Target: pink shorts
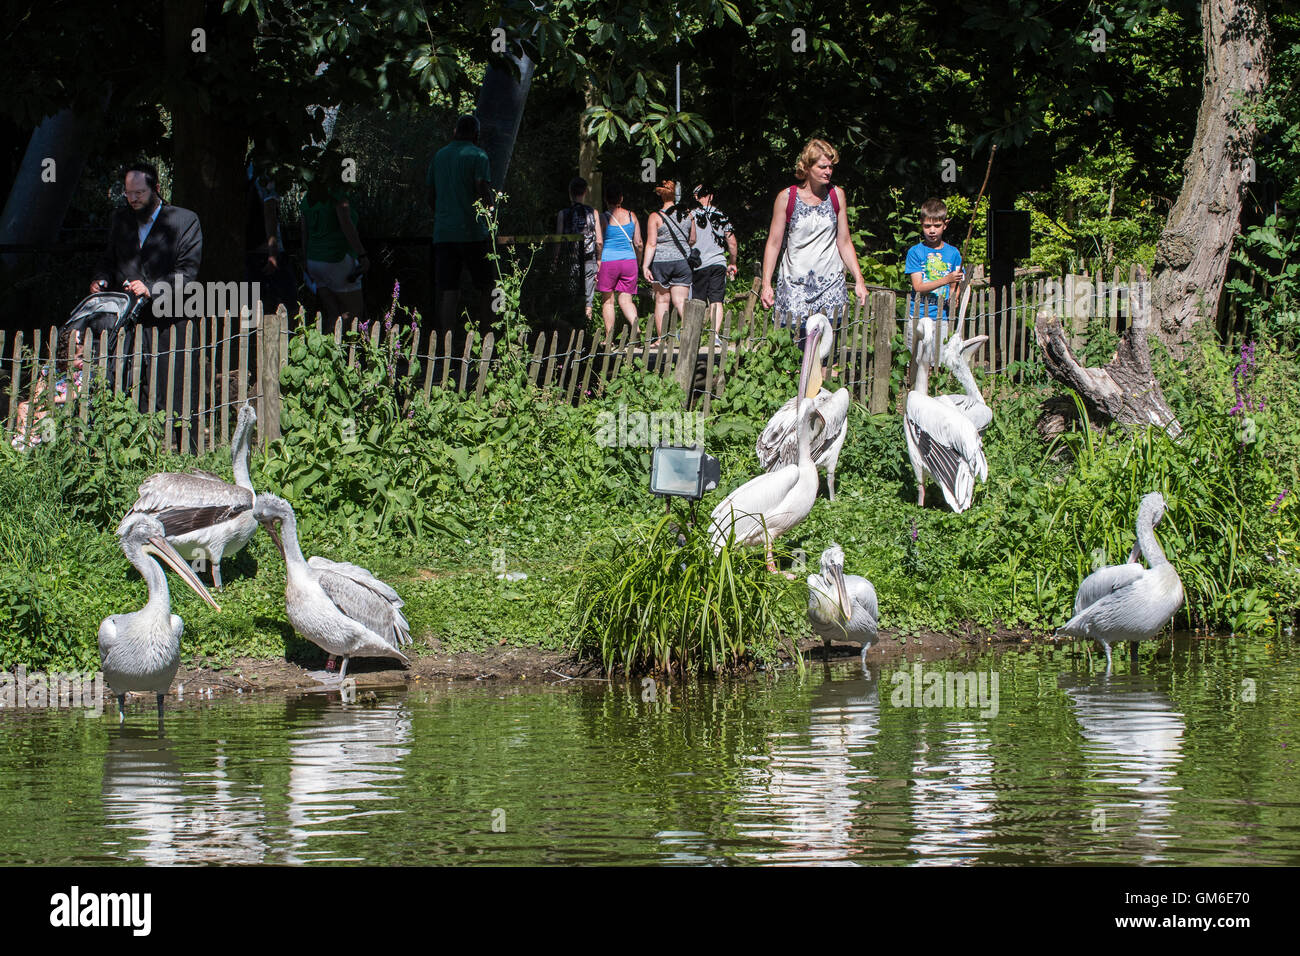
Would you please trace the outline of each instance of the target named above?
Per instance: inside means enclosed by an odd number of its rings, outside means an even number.
[[[605,261],[600,264],[597,282],[597,289],[601,292],[636,293],[638,276],[636,259]]]

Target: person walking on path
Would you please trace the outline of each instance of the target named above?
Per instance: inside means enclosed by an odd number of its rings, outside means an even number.
[[[603,235],[598,223],[598,214],[594,208],[586,204],[589,183],[581,177],[575,177],[569,184],[570,206],[557,212],[556,229],[557,234],[582,235],[578,242],[565,242],[563,250],[571,284],[581,296],[589,326],[593,311],[593,302],[603,250]],[[557,265],[562,251],[558,243],[553,256],[553,266]]]
[[[681,317],[691,288],[693,267],[699,263],[698,257],[691,263],[691,255],[696,236],[695,221],[675,205],[676,182],[665,179],[655,190],[662,203],[660,210],[649,215],[647,226],[648,238],[643,261],[643,275],[652,285],[655,300],[654,311],[656,338],[652,346],[662,337],[664,321],[670,302]]]
[[[440,332],[452,330],[455,324],[462,271],[467,269],[480,300],[477,304],[480,325],[485,324],[489,313],[488,302],[494,282],[490,261],[490,234],[487,220],[476,212],[475,202],[480,201],[485,208],[493,205],[489,157],[477,144],[480,130],[478,118],[466,114],[457,120],[453,141],[435,154],[426,174],[427,202],[434,213],[433,242],[434,247],[436,304]]]
[[[711,185],[700,184],[693,193],[700,205],[693,213],[696,244],[700,254],[700,266],[693,271],[692,286],[694,297],[707,303],[713,319],[714,343],[721,344],[720,332],[723,315],[723,302],[727,280],[736,276],[738,245],[733,226],[725,213],[713,206],[714,189]]]
[[[843,190],[830,184],[838,153],[828,142],[814,138],[803,147],[794,171],[800,183],[776,194],[764,255],[760,294],[763,305],[799,323],[818,312],[828,315],[848,303],[844,274],[846,267],[854,279],[854,294],[860,302],[866,298],[866,286],[848,230],[846,197]],[[774,290],[772,282],[779,258],[780,273]]]
[[[604,193],[606,212],[602,215],[603,245],[597,285],[598,290],[603,293],[602,312],[607,341],[612,339],[615,320],[615,297],[624,316],[631,326],[631,334],[634,341],[638,335],[637,309],[633,297],[637,290],[637,263],[642,247],[642,240],[638,218],[623,206],[624,196],[621,184],[611,181],[605,185]]]

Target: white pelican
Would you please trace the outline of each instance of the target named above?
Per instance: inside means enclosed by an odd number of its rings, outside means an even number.
[[[822,368],[829,359],[833,343],[833,334],[829,320],[820,312],[808,320],[806,328],[807,340],[797,393],[776,412],[757,440],[756,449],[759,462],[765,471],[795,462],[798,453],[797,418],[798,403],[805,397],[813,400],[818,414],[811,435],[811,452],[815,465],[827,475],[828,498],[833,502],[835,495],[835,472],[839,455],[846,437],[851,394],[846,387],[832,392],[822,387]]]
[[[987,479],[987,465],[978,431],[973,423],[952,404],[928,396],[929,352],[934,346],[934,321],[921,321],[923,335],[915,365],[916,375],[914,386],[907,396],[904,422],[908,453],[916,478],[919,507],[924,505],[925,474],[934,476],[952,510],[958,514],[971,506],[975,478]]]
[[[959,330],[954,330],[942,350],[940,360],[942,365],[959,381],[965,393],[960,395],[948,394],[937,396],[937,400],[956,408],[974,424],[981,436],[992,422],[993,414],[984,399],[968,363],[971,352],[988,340],[988,335],[979,335],[967,341],[962,340]]]
[[[1102,567],[1085,578],[1078,589],[1074,617],[1058,630],[1058,634],[1098,641],[1104,646],[1109,671],[1111,665],[1111,642],[1129,641],[1135,656],[1137,642],[1152,638],[1169,622],[1185,599],[1181,579],[1156,540],[1154,529],[1165,513],[1166,503],[1161,493],[1153,492],[1143,496],[1138,510],[1135,545],[1126,564]],[[1142,556],[1146,557],[1151,567],[1143,567],[1137,560]]]
[[[299,546],[294,511],[286,501],[272,494],[259,495],[253,510],[256,520],[267,528],[286,563],[285,605],[289,620],[297,632],[330,654],[344,657],[338,680],[345,678],[350,656],[395,658],[408,661],[399,648],[410,643],[409,626],[400,610],[404,602],[390,586],[379,580],[364,568],[315,556],[305,561]],[[283,539],[276,531],[277,523],[283,527]]]
[[[811,457],[809,436],[812,419],[816,413],[813,401],[805,398],[800,403],[798,431],[798,461],[751,479],[727,496],[711,513],[714,551],[718,554],[732,532],[737,544],[766,546],[768,571],[776,572],[772,549],[772,541],[801,522],[810,512],[816,499],[818,480],[817,471]]]
[[[160,557],[207,603],[216,610],[220,609],[186,562],[165,539],[162,524],[150,515],[128,515],[118,530],[121,548],[129,561],[139,572],[147,584],[150,599],[142,609],[131,613],[110,615],[101,622],[98,633],[98,644],[105,681],[118,699],[120,722],[124,719],[125,694],[129,691],[150,691],[156,694],[161,729],[164,697],[178,668],[183,620],[170,612],[170,601],[165,572],[148,553]]]
[[[844,553],[838,544],[833,543],[820,555],[820,572],[807,577],[809,595],[807,615],[814,631],[823,640],[825,656],[829,657],[829,648],[833,639],[842,638],[860,642],[864,668],[866,653],[876,640],[879,616],[876,592],[870,581],[860,575],[844,575]]]
[[[160,473],[150,476],[139,486],[138,497],[127,516],[149,513],[163,523],[168,542],[191,561],[210,562],[214,587],[222,589],[220,564],[224,555],[236,553],[246,545],[258,528],[252,513],[255,496],[248,469],[251,434],[257,418],[250,403],[240,409],[232,442],[232,461],[235,484],[231,484],[208,472]]]

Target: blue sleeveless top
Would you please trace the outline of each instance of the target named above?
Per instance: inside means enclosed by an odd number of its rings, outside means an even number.
[[[635,219],[630,219],[624,226],[615,222],[609,216],[604,236],[604,241],[601,262],[635,260],[636,258],[633,243],[636,228]]]

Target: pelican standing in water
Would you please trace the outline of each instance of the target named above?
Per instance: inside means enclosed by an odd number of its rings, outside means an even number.
[[[962,387],[964,394],[948,394],[937,396],[937,400],[956,408],[975,425],[978,433],[982,435],[992,422],[993,414],[984,399],[968,363],[973,351],[989,339],[987,335],[978,335],[967,341],[962,340],[959,330],[954,330],[942,350],[940,359],[941,363],[957,380]]]
[[[395,590],[359,566],[315,556],[305,560],[300,549],[293,509],[286,501],[272,494],[259,495],[253,510],[256,520],[266,527],[286,563],[285,605],[289,620],[297,632],[330,654],[344,657],[338,680],[344,680],[350,656],[384,657],[408,660],[399,647],[411,643],[408,624],[400,610],[404,603]],[[277,531],[277,524],[283,529],[283,538]]]
[[[169,592],[165,572],[151,554],[164,560],[208,605],[219,611],[219,607],[186,562],[165,539],[162,523],[148,515],[128,515],[118,530],[121,548],[129,561],[139,572],[147,584],[150,599],[142,609],[131,613],[110,615],[102,621],[98,633],[98,644],[105,681],[117,697],[120,722],[124,720],[125,694],[130,690],[156,693],[160,731],[162,727],[164,697],[178,668],[183,620],[170,611]]]
[[[804,397],[813,400],[818,414],[811,436],[811,452],[815,465],[827,475],[828,499],[833,501],[835,497],[835,470],[847,433],[847,421],[851,398],[847,387],[832,392],[822,387],[822,368],[830,358],[834,335],[826,315],[819,313],[809,319],[806,326],[805,360],[802,364],[797,394],[782,405],[767,425],[757,441],[756,450],[759,462],[765,471],[795,462],[798,454],[797,420],[799,403]],[[815,361],[808,362],[809,355],[815,355]]]
[[[925,474],[934,476],[952,510],[958,514],[971,506],[975,479],[987,480],[987,464],[976,425],[955,406],[928,395],[929,356],[934,346],[934,321],[922,320],[923,334],[916,361],[916,377],[914,387],[907,395],[904,422],[908,453],[916,478],[919,506],[924,507]]]
[[[818,480],[816,467],[813,463],[810,450],[811,421],[816,413],[813,401],[805,398],[800,403],[798,425],[798,461],[751,479],[727,496],[711,513],[714,551],[718,554],[732,533],[738,545],[765,545],[768,571],[776,572],[771,542],[801,522],[810,512],[816,499]]]
[[[1111,643],[1129,641],[1132,655],[1136,658],[1137,642],[1153,638],[1169,622],[1184,600],[1184,592],[1179,576],[1159,545],[1153,530],[1165,514],[1166,502],[1159,492],[1144,495],[1139,507],[1136,526],[1136,541],[1127,564],[1103,567],[1086,577],[1078,589],[1074,617],[1058,630],[1058,635],[1097,640],[1105,649],[1108,672],[1112,666]],[[1137,561],[1146,556],[1150,567],[1144,567]]]
[[[842,638],[860,642],[864,667],[867,650],[876,642],[879,616],[877,596],[872,583],[861,575],[844,575],[844,553],[838,544],[833,543],[820,555],[820,573],[814,573],[807,578],[809,593],[807,615],[815,634],[823,639],[825,657],[829,660],[829,649],[833,639]]]
[[[154,516],[163,524],[169,543],[191,561],[210,562],[214,587],[220,591],[222,584],[220,564],[224,555],[236,553],[245,546],[258,529],[252,511],[256,499],[248,468],[252,430],[257,418],[250,403],[240,409],[232,441],[232,462],[235,484],[231,484],[208,472],[160,473],[150,476],[139,487],[138,498],[128,515],[147,514]]]

